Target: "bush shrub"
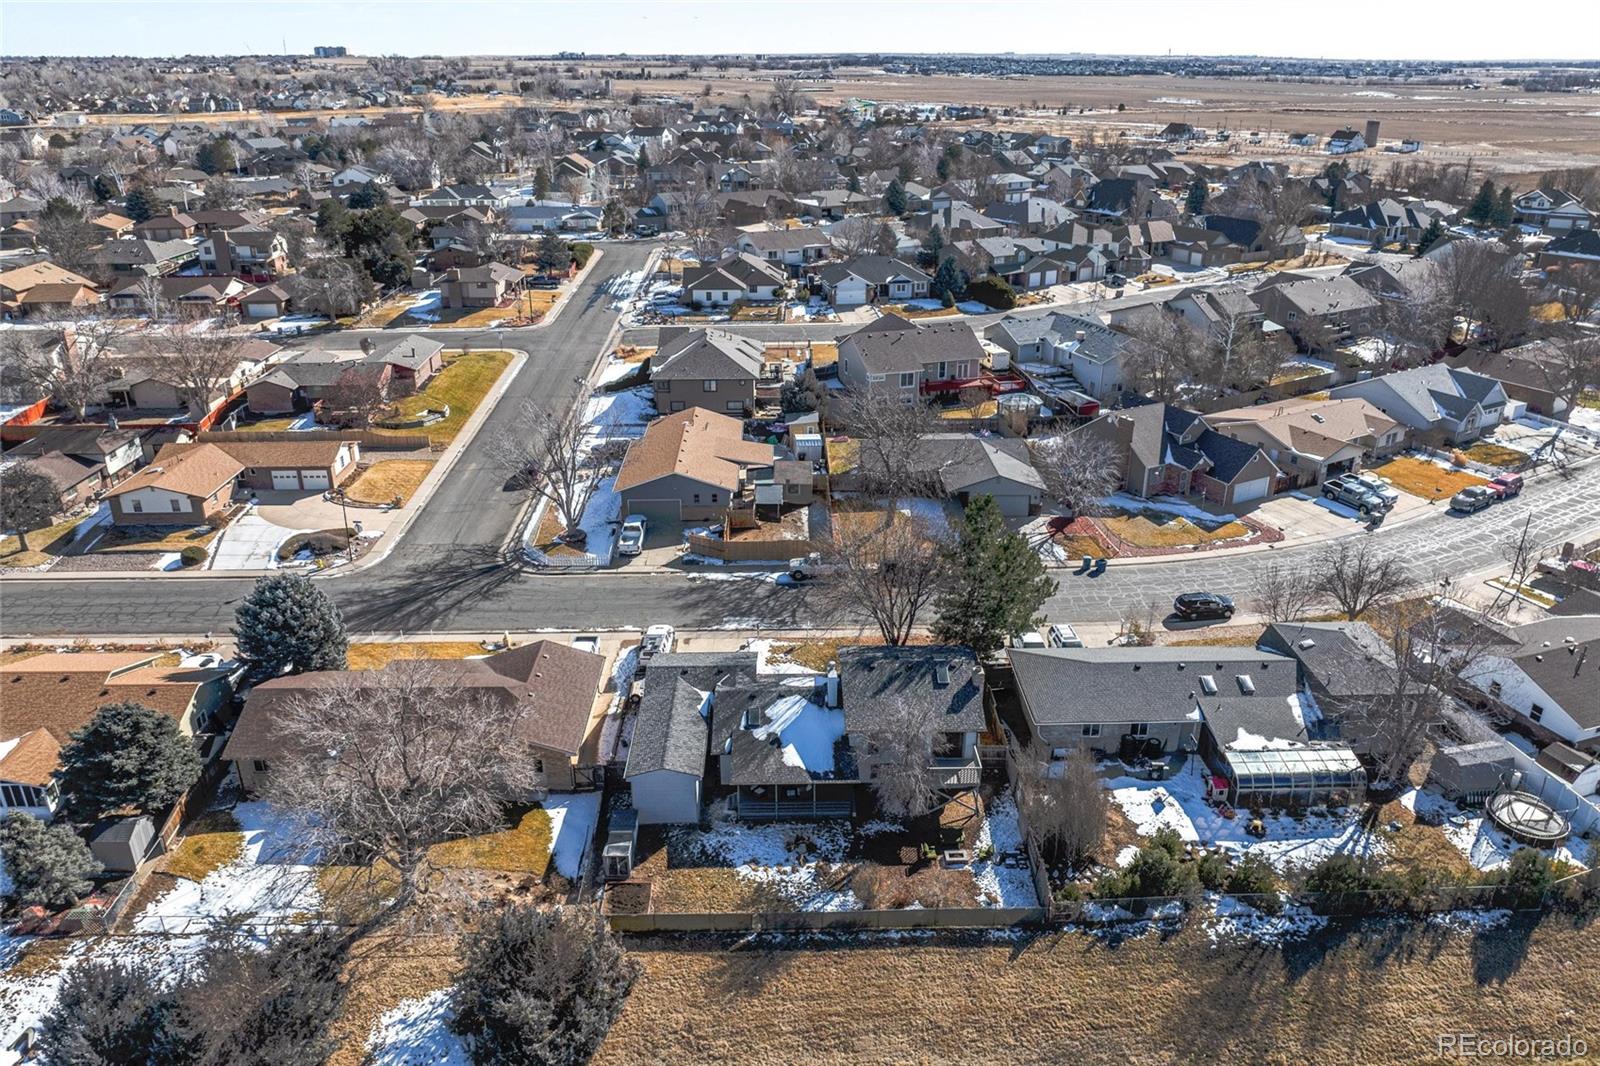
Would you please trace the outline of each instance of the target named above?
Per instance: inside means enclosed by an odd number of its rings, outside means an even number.
[[[191,545],[181,550],[180,557],[184,566],[189,567],[201,565],[206,561],[207,555],[206,549],[199,546]]]
[[[1500,905],[1520,909],[1540,906],[1556,875],[1549,860],[1542,852],[1525,847],[1515,852],[1506,866],[1485,875],[1484,883],[1499,886],[1494,895]]]
[[[1228,893],[1253,897],[1249,901],[1255,908],[1269,914],[1279,913],[1283,906],[1277,894],[1277,877],[1270,863],[1260,855],[1248,854],[1227,874],[1225,888]]]
[[[1017,301],[1016,292],[1012,285],[1002,277],[991,275],[972,282],[968,285],[966,292],[967,298],[980,302],[991,308],[999,310],[1007,310],[1015,308]]]
[[[1195,863],[1196,875],[1201,886],[1205,889],[1215,891],[1223,888],[1230,876],[1229,863],[1226,855],[1218,851],[1208,851],[1199,857]]]
[[[572,258],[578,265],[579,269],[584,268],[596,249],[593,244],[588,242],[574,242],[567,247]]]
[[[28,814],[13,810],[0,825],[0,858],[11,879],[11,893],[20,904],[59,907],[77,903],[93,887],[89,878],[101,871],[101,864],[93,857],[85,843],[64,822],[46,823]]]

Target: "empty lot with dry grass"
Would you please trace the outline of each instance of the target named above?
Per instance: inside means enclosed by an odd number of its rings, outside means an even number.
[[[645,970],[596,1062],[940,1063],[1405,1062],[1434,1058],[1438,1033],[1581,1037],[1600,1048],[1600,1023],[1591,1007],[1600,995],[1600,971],[1589,962],[1600,933],[1554,917],[1533,930],[1516,924],[1479,935],[1412,924],[1374,923],[1280,947],[1231,942],[1215,948],[1195,923],[1170,937],[1154,933],[1117,943],[1074,932],[1014,940],[875,941],[860,947],[794,939],[728,946],[661,941],[633,941]]]

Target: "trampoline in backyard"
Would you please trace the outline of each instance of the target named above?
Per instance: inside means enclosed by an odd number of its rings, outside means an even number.
[[[1509,790],[1497,793],[1489,798],[1485,806],[1486,812],[1492,822],[1520,843],[1540,847],[1549,847],[1564,841],[1571,831],[1567,819],[1538,797],[1524,791]]]

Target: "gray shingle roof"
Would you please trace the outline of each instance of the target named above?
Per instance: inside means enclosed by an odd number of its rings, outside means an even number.
[[[848,733],[870,733],[893,721],[898,703],[910,700],[926,708],[933,717],[935,729],[942,732],[981,731],[984,727],[983,678],[971,649],[948,645],[924,646],[873,646],[841,648],[839,652],[840,691]],[[941,661],[948,668],[948,683],[938,681],[938,668]]]
[[[1039,725],[1114,724],[1131,722],[1172,723],[1198,720],[1201,699],[1245,696],[1238,678],[1247,674],[1254,689],[1253,699],[1282,700],[1298,691],[1297,667],[1293,659],[1267,652],[1241,648],[1150,648],[1012,650],[1010,655],[1017,684],[1034,722]],[[1215,695],[1206,691],[1206,676],[1218,687]]]
[[[663,343],[653,360],[652,378],[658,380],[754,379],[760,376],[764,346],[758,341],[721,330],[690,330]]]
[[[656,656],[647,667],[640,704],[624,776],[630,778],[648,772],[666,769],[699,777],[704,771],[710,725],[705,694],[714,692],[719,679],[736,675],[753,679],[758,659],[756,652],[726,652],[718,653],[678,653]]]

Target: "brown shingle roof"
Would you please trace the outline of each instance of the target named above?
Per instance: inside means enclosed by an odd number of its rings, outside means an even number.
[[[189,710],[200,687],[227,675],[225,670],[154,666],[158,654],[145,652],[115,653],[67,653],[44,654],[6,665],[0,672],[0,735],[16,736],[42,728],[64,745],[73,731],[86,725],[99,707],[127,700],[181,720]]]
[[[524,711],[517,727],[518,738],[534,746],[575,756],[584,742],[593,705],[604,674],[604,657],[546,639],[481,659],[431,662],[440,673],[442,683],[452,690],[468,690],[520,705]],[[252,691],[223,753],[223,759],[271,759],[282,755],[290,739],[278,733],[274,711],[302,692],[337,683],[345,674],[327,671],[276,678],[257,685]],[[380,688],[388,670],[406,668],[404,663],[392,663],[379,670],[361,672]]]
[[[60,745],[48,731],[42,728],[33,730],[13,740],[0,739],[0,777],[1,781],[44,787],[50,782],[52,774],[59,762]]]
[[[216,448],[246,467],[308,468],[331,469],[336,461],[338,450],[345,442],[337,440],[318,441],[287,441],[231,442],[168,444],[161,453],[181,454],[203,447]]]
[[[214,444],[202,444],[183,449],[170,444],[163,447],[152,464],[108,493],[108,497],[119,496],[142,488],[153,487],[191,496],[205,497],[232,481],[244,469],[243,464]]]
[[[737,488],[739,470],[745,466],[772,463],[774,454],[771,445],[743,440],[743,421],[696,407],[655,420],[648,426],[643,436],[630,445],[617,477],[616,490],[626,490],[672,474],[677,474],[731,491]]]

